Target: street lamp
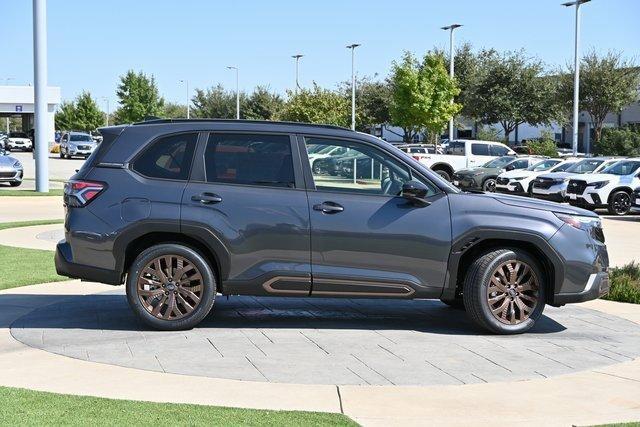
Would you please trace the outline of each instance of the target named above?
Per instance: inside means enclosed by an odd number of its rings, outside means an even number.
[[[355,65],[354,61],[355,57],[355,48],[361,45],[359,44],[353,44],[346,46],[347,49],[351,49],[351,56],[352,74],[351,78],[352,82],[352,86],[351,119],[351,129],[355,131]]]
[[[185,83],[186,87],[186,99],[187,115],[186,119],[190,119],[190,103],[189,94],[190,96],[189,89],[189,84],[188,80],[184,79],[185,80],[179,80],[180,83]]]
[[[34,140],[36,180],[36,192],[49,193],[48,148],[48,136],[47,66],[47,27],[46,0],[33,0],[33,51],[34,59],[33,63],[34,71]]]
[[[453,78],[454,76],[454,30],[462,26],[461,24],[452,24],[452,25],[441,27],[442,30],[449,31],[450,33],[450,77]],[[449,122],[449,141],[453,141],[453,125],[454,121],[452,116]],[[452,103],[454,102],[453,97],[450,102]]]
[[[240,118],[240,105],[239,84],[239,71],[238,67],[234,66],[227,66],[227,69],[234,70],[235,70],[236,76],[236,119],[239,120]]]
[[[573,111],[573,120],[572,137],[573,155],[576,156],[578,147],[579,105],[579,75],[580,69],[579,46],[580,24],[580,5],[588,2],[592,0],[574,0],[576,1],[567,2],[562,4],[563,6],[568,7],[575,6],[575,34],[574,57],[574,88]]]
[[[303,57],[305,55],[300,54],[296,54],[291,57],[295,59],[295,90],[296,94],[299,88],[300,88],[299,83],[299,78],[298,80],[299,74],[299,59]]]
[[[102,97],[101,99],[106,102],[106,126],[109,126],[109,121],[110,109],[109,98],[107,97]]]

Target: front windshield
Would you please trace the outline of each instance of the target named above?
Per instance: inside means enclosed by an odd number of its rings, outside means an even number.
[[[599,165],[603,163],[603,160],[586,159],[578,162],[566,170],[568,172],[579,174],[589,173],[594,171]]]
[[[634,160],[629,160],[625,161],[621,161],[617,162],[610,166],[604,169],[601,173],[616,175],[630,175],[637,171],[640,167],[640,161]]]
[[[73,133],[70,137],[70,141],[82,141],[86,142],[93,141],[90,135],[74,134]]]
[[[515,159],[515,157],[513,156],[504,156],[492,160],[482,165],[482,167],[487,168],[501,168],[509,163]]]
[[[28,137],[26,133],[16,132],[11,132],[9,136],[11,138],[28,138]]]
[[[566,171],[576,163],[574,162],[566,162],[558,165],[551,170],[551,172],[562,172]]]
[[[556,165],[561,161],[559,160],[544,160],[535,164],[534,164],[526,169],[528,171],[543,171],[547,170]]]

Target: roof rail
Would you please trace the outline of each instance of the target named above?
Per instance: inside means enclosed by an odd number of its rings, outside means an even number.
[[[341,126],[326,124],[317,124],[301,122],[285,121],[256,120],[240,119],[205,118],[190,119],[180,118],[151,118],[151,117],[140,122],[136,122],[131,125],[161,124],[172,123],[189,123],[193,122],[200,123],[208,123],[206,122],[215,123],[254,123],[259,124],[282,125],[307,126],[351,131],[351,129]]]

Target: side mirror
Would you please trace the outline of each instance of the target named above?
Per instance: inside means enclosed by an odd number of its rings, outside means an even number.
[[[511,165],[507,165],[505,168],[506,171],[510,171],[515,169],[515,166]]]
[[[402,197],[417,205],[426,206],[430,204],[426,199],[429,191],[428,187],[424,184],[418,181],[413,180],[403,184],[401,193]]]

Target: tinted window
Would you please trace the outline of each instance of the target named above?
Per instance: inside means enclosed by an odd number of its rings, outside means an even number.
[[[567,169],[567,172],[578,173],[588,173],[592,172],[604,162],[601,160],[596,160],[586,159],[578,162],[571,167]]]
[[[520,159],[522,160],[517,160],[508,165],[509,170],[520,169],[524,169],[528,167],[530,162],[526,159]]]
[[[133,169],[143,175],[148,177],[165,179],[184,180],[188,179],[197,140],[197,133],[189,133],[164,137],[151,144],[134,162]]]
[[[620,161],[608,167],[603,170],[602,173],[617,175],[629,175],[637,171],[640,166],[640,161]]]
[[[473,143],[472,146],[472,154],[475,155],[479,155],[488,156],[489,154],[489,146],[490,145],[486,144]]]
[[[445,153],[445,154],[456,155],[465,155],[465,142],[463,141],[451,141],[447,147]]]
[[[208,182],[220,182],[240,184],[291,187],[295,186],[290,140],[288,135],[232,134],[211,134],[207,144],[205,155],[206,178]]]
[[[93,140],[89,134],[85,135],[73,134],[70,136],[70,140],[73,141],[77,141],[92,142]]]
[[[308,153],[315,145],[322,144],[334,147],[330,156],[319,158],[309,154],[309,159],[316,188],[320,190],[338,191],[364,194],[396,196],[400,194],[404,183],[417,178],[413,177],[408,167],[399,162],[384,152],[368,145],[336,140],[316,138],[305,138]],[[436,193],[435,187],[428,183],[423,181],[430,189],[430,195]]]
[[[499,145],[491,145],[490,148],[490,155],[495,156],[503,156],[509,154],[509,150],[507,147]]]
[[[514,160],[515,156],[503,156],[505,157],[501,157],[491,160],[483,165],[482,166],[482,167],[489,168],[501,168],[505,166]]]
[[[551,172],[559,172],[566,171],[570,168],[576,163],[573,162],[564,162],[566,163],[562,163],[552,169],[551,168]]]
[[[28,138],[28,136],[26,133],[18,132],[11,132],[9,135],[10,138]]]

